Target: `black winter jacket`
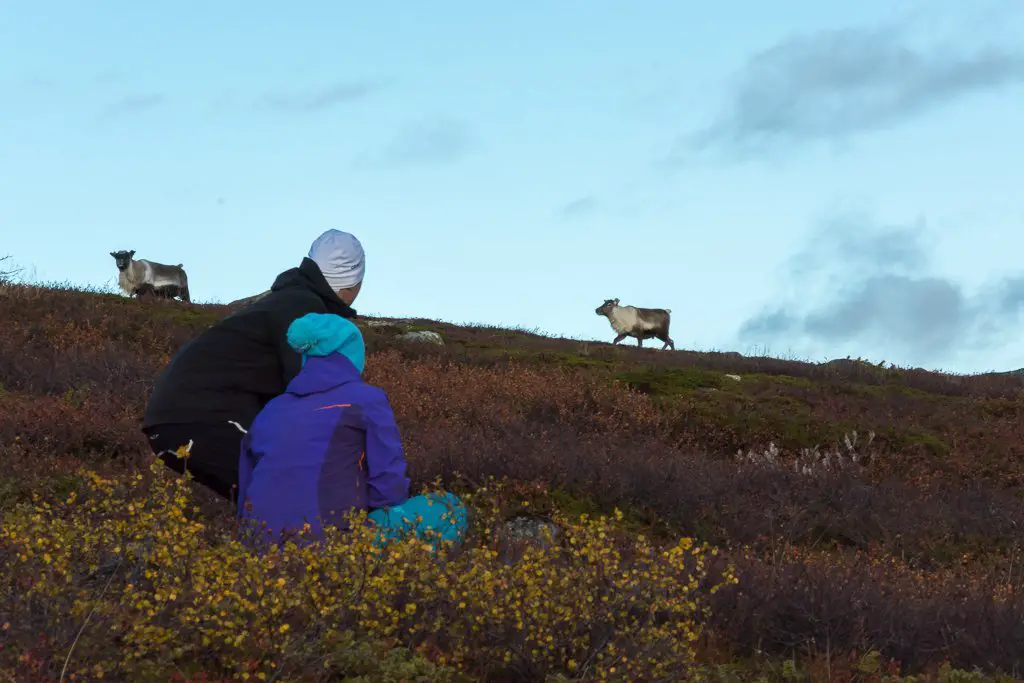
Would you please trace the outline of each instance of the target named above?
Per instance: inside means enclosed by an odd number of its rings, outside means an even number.
[[[162,424],[239,422],[247,431],[255,416],[269,400],[282,393],[301,367],[301,355],[288,346],[285,332],[292,321],[308,313],[335,313],[350,319],[356,317],[356,311],[343,302],[329,286],[316,263],[305,257],[299,267],[282,272],[274,281],[269,294],[222,319],[182,347],[157,379],[149,399],[142,425],[143,429]]]

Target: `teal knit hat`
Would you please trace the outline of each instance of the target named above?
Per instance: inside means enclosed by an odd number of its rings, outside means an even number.
[[[365,361],[365,347],[361,332],[357,326],[342,316],[334,314],[309,313],[295,320],[289,326],[287,332],[287,340],[292,349],[302,353],[303,365],[308,356],[325,356],[337,352],[342,354],[350,360],[361,374],[363,370]]]

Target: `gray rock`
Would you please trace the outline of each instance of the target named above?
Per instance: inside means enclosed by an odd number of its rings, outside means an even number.
[[[401,341],[417,342],[428,343],[443,346],[445,342],[439,333],[431,331],[415,331],[408,332],[397,338]]]
[[[228,304],[229,307],[243,306],[255,303],[271,293],[271,290],[267,290],[261,293],[233,301]]]
[[[559,532],[558,526],[539,518],[527,516],[517,516],[505,522],[504,531],[508,540],[515,542],[523,541],[545,543],[546,541],[544,529],[550,530],[552,540],[557,539]]]
[[[502,527],[498,549],[500,560],[508,564],[514,564],[521,558],[524,550],[529,546],[535,546],[545,549],[549,548],[553,542],[557,541],[560,531],[557,525],[539,518],[523,515],[507,520]],[[550,530],[550,542],[545,530]]]

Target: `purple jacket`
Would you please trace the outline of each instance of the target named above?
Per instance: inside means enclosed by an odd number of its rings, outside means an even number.
[[[405,458],[393,412],[383,389],[363,383],[357,368],[340,352],[323,357],[310,357],[282,394],[269,401],[255,419],[247,435],[242,440],[239,473],[238,515],[266,523],[275,538],[284,530],[299,530],[307,521],[318,537],[324,523],[346,528],[342,515],[353,508],[373,509],[401,504],[408,499],[410,481],[405,475]]]

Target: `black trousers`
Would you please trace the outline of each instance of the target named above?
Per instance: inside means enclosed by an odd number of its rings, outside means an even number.
[[[238,469],[241,441],[244,435],[235,425],[226,422],[222,424],[196,423],[158,425],[143,429],[153,451],[166,465],[179,474],[184,473],[186,465],[193,479],[226,499],[234,501],[237,497]],[[179,447],[188,445],[191,440],[192,444],[188,458],[181,458],[175,452]]]

